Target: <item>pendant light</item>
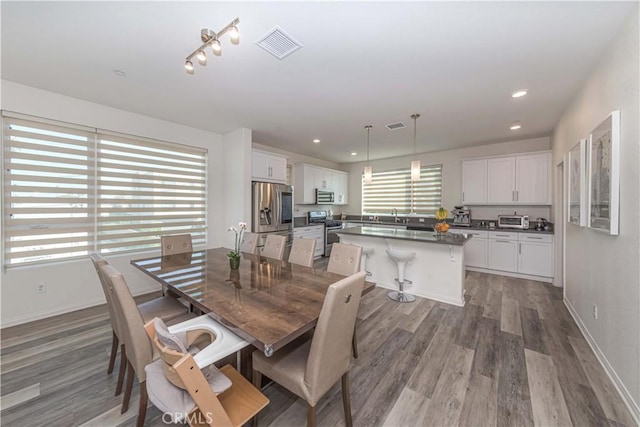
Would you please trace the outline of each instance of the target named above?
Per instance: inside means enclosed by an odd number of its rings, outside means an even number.
[[[370,130],[372,129],[372,125],[366,125],[365,128],[367,132],[367,163],[365,167],[364,168],[364,183],[367,184],[371,184],[372,182],[372,168],[369,163],[369,159],[370,135]]]
[[[421,169],[421,165],[419,160],[411,160],[411,182],[420,181]],[[416,156],[416,129],[417,125],[416,122],[420,115],[421,114],[414,114],[410,116],[414,122],[414,135],[413,139],[414,151],[414,159]]]

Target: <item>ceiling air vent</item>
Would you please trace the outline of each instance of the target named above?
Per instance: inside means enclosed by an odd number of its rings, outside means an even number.
[[[385,126],[386,128],[390,130],[395,130],[405,128],[406,126],[405,124],[401,122],[396,122],[398,123],[394,123],[386,125]]]
[[[292,37],[281,28],[278,25],[273,28],[255,42],[257,45],[281,60],[302,47],[304,46]]]

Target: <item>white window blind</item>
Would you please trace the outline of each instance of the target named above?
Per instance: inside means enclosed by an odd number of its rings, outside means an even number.
[[[421,179],[416,182],[411,182],[411,175],[410,168],[406,168],[383,172],[374,172],[372,182],[368,184],[362,182],[362,214],[379,214],[388,215],[394,207],[401,214],[413,213],[423,215],[432,215],[442,204],[442,164],[421,167]]]
[[[92,250],[94,241],[93,208],[94,159],[93,155],[94,135],[88,131],[5,117],[4,122],[4,234],[5,264],[8,265],[85,256]]]
[[[159,235],[191,233],[194,245],[206,243],[206,150],[116,135],[98,134],[98,249],[100,253],[125,253],[160,247]]]
[[[3,112],[4,206],[3,231],[4,265],[10,266],[83,257],[95,251],[105,254],[118,254],[160,248],[160,235],[190,233],[195,245],[206,243],[206,195],[207,153],[204,149],[121,135],[40,119],[34,120]]]

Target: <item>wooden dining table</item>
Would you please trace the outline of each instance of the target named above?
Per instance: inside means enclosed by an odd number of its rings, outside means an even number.
[[[311,267],[305,267],[274,259],[242,253],[239,270],[231,270],[227,256],[230,250],[224,247],[193,252],[132,260],[131,264],[185,300],[264,352],[267,357],[316,326],[328,286],[345,277],[340,275]],[[363,294],[370,292],[376,285],[366,281]]]

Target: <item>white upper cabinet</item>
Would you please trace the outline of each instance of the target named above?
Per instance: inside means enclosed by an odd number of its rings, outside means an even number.
[[[463,194],[462,203],[474,205],[551,205],[551,152],[536,153],[480,159],[464,160],[462,166],[462,188]]]
[[[281,183],[286,183],[287,177],[287,157],[276,154],[256,150],[252,150],[252,180],[257,181],[261,181]]]
[[[344,205],[348,203],[348,173],[344,172],[320,167],[304,163],[294,165],[294,177],[295,199],[296,204],[316,204],[316,189],[320,189],[334,192],[335,201],[334,205]]]
[[[515,195],[516,160],[512,157],[501,157],[487,160],[488,193],[487,200],[488,204],[512,204],[516,202]]]
[[[463,203],[472,204],[483,204],[487,202],[487,160],[473,160],[463,161],[462,167],[463,179]]]

